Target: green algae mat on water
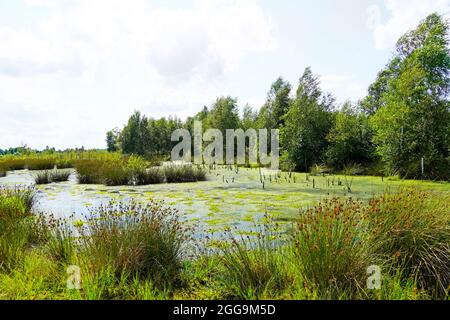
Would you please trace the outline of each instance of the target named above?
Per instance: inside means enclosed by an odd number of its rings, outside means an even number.
[[[337,175],[313,176],[303,173],[281,173],[265,170],[241,168],[237,169],[223,167],[208,172],[208,181],[204,182],[176,184],[163,184],[143,186],[129,186],[109,187],[102,185],[81,185],[77,183],[74,171],[68,182],[56,183],[37,187],[39,198],[36,210],[40,212],[50,212],[59,217],[67,217],[72,216],[76,219],[80,219],[89,212],[89,208],[111,201],[137,201],[162,200],[167,204],[178,209],[185,220],[196,224],[204,230],[221,232],[224,228],[234,226],[243,232],[248,232],[253,226],[255,222],[268,213],[280,221],[287,221],[294,219],[300,208],[308,207],[320,200],[331,197],[351,197],[366,200],[386,190],[394,191],[404,187],[415,187],[438,192],[450,192],[450,184],[446,182],[417,181],[365,176],[341,176]],[[33,184],[32,172],[24,170],[7,173],[7,177],[0,178],[0,185],[28,185]]]

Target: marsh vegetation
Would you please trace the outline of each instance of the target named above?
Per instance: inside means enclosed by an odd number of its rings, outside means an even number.
[[[288,224],[279,224],[268,214],[254,224],[253,234],[239,236],[232,228],[228,229],[214,249],[206,250],[212,238],[207,233],[201,238],[194,236],[195,230],[182,222],[180,213],[158,201],[145,203],[113,203],[91,208],[85,219],[76,222],[39,215],[33,210],[35,192],[34,188],[4,189],[0,189],[0,297],[11,299],[19,298],[32,299],[167,299],[171,298],[210,299],[438,299],[447,297],[450,283],[450,240],[448,194],[407,189],[374,197],[369,202],[350,199],[330,198],[299,212],[295,220]],[[368,265],[381,265],[383,275],[381,290],[369,290],[366,285]],[[81,290],[70,290],[65,287],[66,269],[72,264],[81,267]]]

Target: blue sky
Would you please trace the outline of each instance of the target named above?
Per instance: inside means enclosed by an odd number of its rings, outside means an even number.
[[[449,16],[450,0],[327,0],[307,1],[241,0],[237,1],[217,0],[169,1],[135,0],[0,0],[0,149],[25,143],[34,148],[42,148],[47,145],[59,148],[74,147],[104,147],[105,131],[115,127],[121,127],[135,108],[153,117],[176,115],[182,118],[196,113],[204,105],[209,105],[220,95],[237,97],[240,105],[250,104],[256,110],[263,104],[270,84],[280,75],[295,87],[299,77],[308,65],[321,76],[323,90],[332,92],[341,103],[348,99],[356,101],[365,95],[368,86],[391,56],[397,38],[435,10]]]

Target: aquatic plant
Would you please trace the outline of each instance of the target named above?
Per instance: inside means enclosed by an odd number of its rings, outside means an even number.
[[[224,271],[220,277],[220,282],[226,289],[228,296],[239,299],[260,299],[273,294],[280,294],[290,288],[295,279],[289,269],[290,264],[288,262],[292,257],[285,246],[282,245],[282,234],[272,219],[266,216],[264,222],[257,224],[255,231],[256,236],[252,237],[242,235],[237,237],[228,230],[230,240],[221,246],[220,250],[222,254],[219,261],[222,263]]]
[[[71,173],[71,171],[69,170],[58,170],[56,169],[52,171],[51,170],[50,177],[51,182],[64,182],[69,180]]]
[[[71,174],[71,172],[67,170],[60,170],[54,169],[56,170],[47,170],[39,172],[35,174],[34,175],[34,179],[36,184],[39,185],[47,184],[55,182],[61,182],[68,181]]]
[[[103,183],[109,186],[118,186],[131,184],[130,183],[132,177],[132,174],[130,170],[126,165],[127,164],[120,161],[115,161],[113,162],[105,162],[101,168],[101,178],[103,181]]]
[[[77,178],[80,184],[102,184],[101,170],[103,163],[101,160],[95,159],[82,159],[84,160],[79,160],[74,163],[74,166],[77,172]]]
[[[4,199],[13,198],[18,199],[25,207],[25,211],[30,212],[32,208],[35,204],[37,200],[36,191],[34,187],[15,186],[11,188],[7,187],[0,187],[0,198]]]
[[[32,244],[36,237],[34,237],[37,227],[33,225],[34,221],[31,215],[31,207],[34,202],[34,189],[30,188],[17,188],[12,189],[0,188],[0,270],[11,270],[22,263],[25,253],[25,249]]]
[[[36,184],[39,185],[47,184],[51,183],[51,172],[47,170],[45,171],[39,172],[34,175],[34,179]]]
[[[178,166],[173,164],[172,166],[168,166],[164,167],[164,174],[168,183],[184,183],[189,182],[206,181],[206,171],[200,167],[196,167],[189,165],[182,165]]]
[[[448,195],[442,194],[435,194],[413,189],[406,189],[394,194],[386,193],[381,197],[371,200],[368,211],[372,241],[376,246],[376,252],[381,255],[395,267],[404,271],[403,278],[417,277],[419,285],[429,291],[445,296],[450,288],[450,199]]]
[[[350,298],[355,296],[360,288],[364,286],[367,268],[371,265],[371,259],[362,203],[351,199],[336,199],[325,200],[313,208],[301,211],[292,233],[292,245],[299,265],[299,269],[305,280],[306,285],[317,290],[322,297],[337,299],[344,293]]]
[[[160,287],[173,287],[176,283],[181,269],[183,250],[190,236],[189,230],[182,223],[176,210],[166,207],[161,203],[152,201],[144,205],[129,203],[110,204],[93,209],[86,218],[86,223],[79,229],[81,236],[80,240],[82,253],[97,274],[109,270],[118,279],[125,275],[147,279],[151,279],[154,284]]]
[[[26,160],[26,168],[33,171],[38,170],[50,170],[55,168],[55,160],[51,158],[29,158],[27,159]]]
[[[151,168],[147,169],[144,169],[138,170],[133,173],[133,180],[136,185],[141,185],[160,184],[165,182],[165,175],[163,170],[159,168]]]
[[[5,159],[1,159],[0,164],[1,167],[7,171],[9,170],[12,171],[19,170],[23,170],[26,168],[26,164],[25,159],[19,158],[7,158]]]

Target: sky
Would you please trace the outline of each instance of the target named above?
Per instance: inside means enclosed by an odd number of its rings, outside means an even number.
[[[449,16],[450,0],[276,0],[38,0],[0,0],[0,148],[8,148],[25,144],[33,148],[55,147],[61,149],[76,147],[105,148],[105,132],[116,127],[121,128],[135,109],[153,118],[174,115],[184,119],[197,113],[204,106],[210,106],[219,95],[237,97],[239,106],[249,105],[258,110],[265,101],[270,86],[280,75],[295,87],[305,68],[309,66],[320,76],[322,89],[331,92],[341,103],[347,100],[356,101],[365,95],[368,87],[392,55],[396,41],[403,33],[413,28],[430,13],[437,12]]]

